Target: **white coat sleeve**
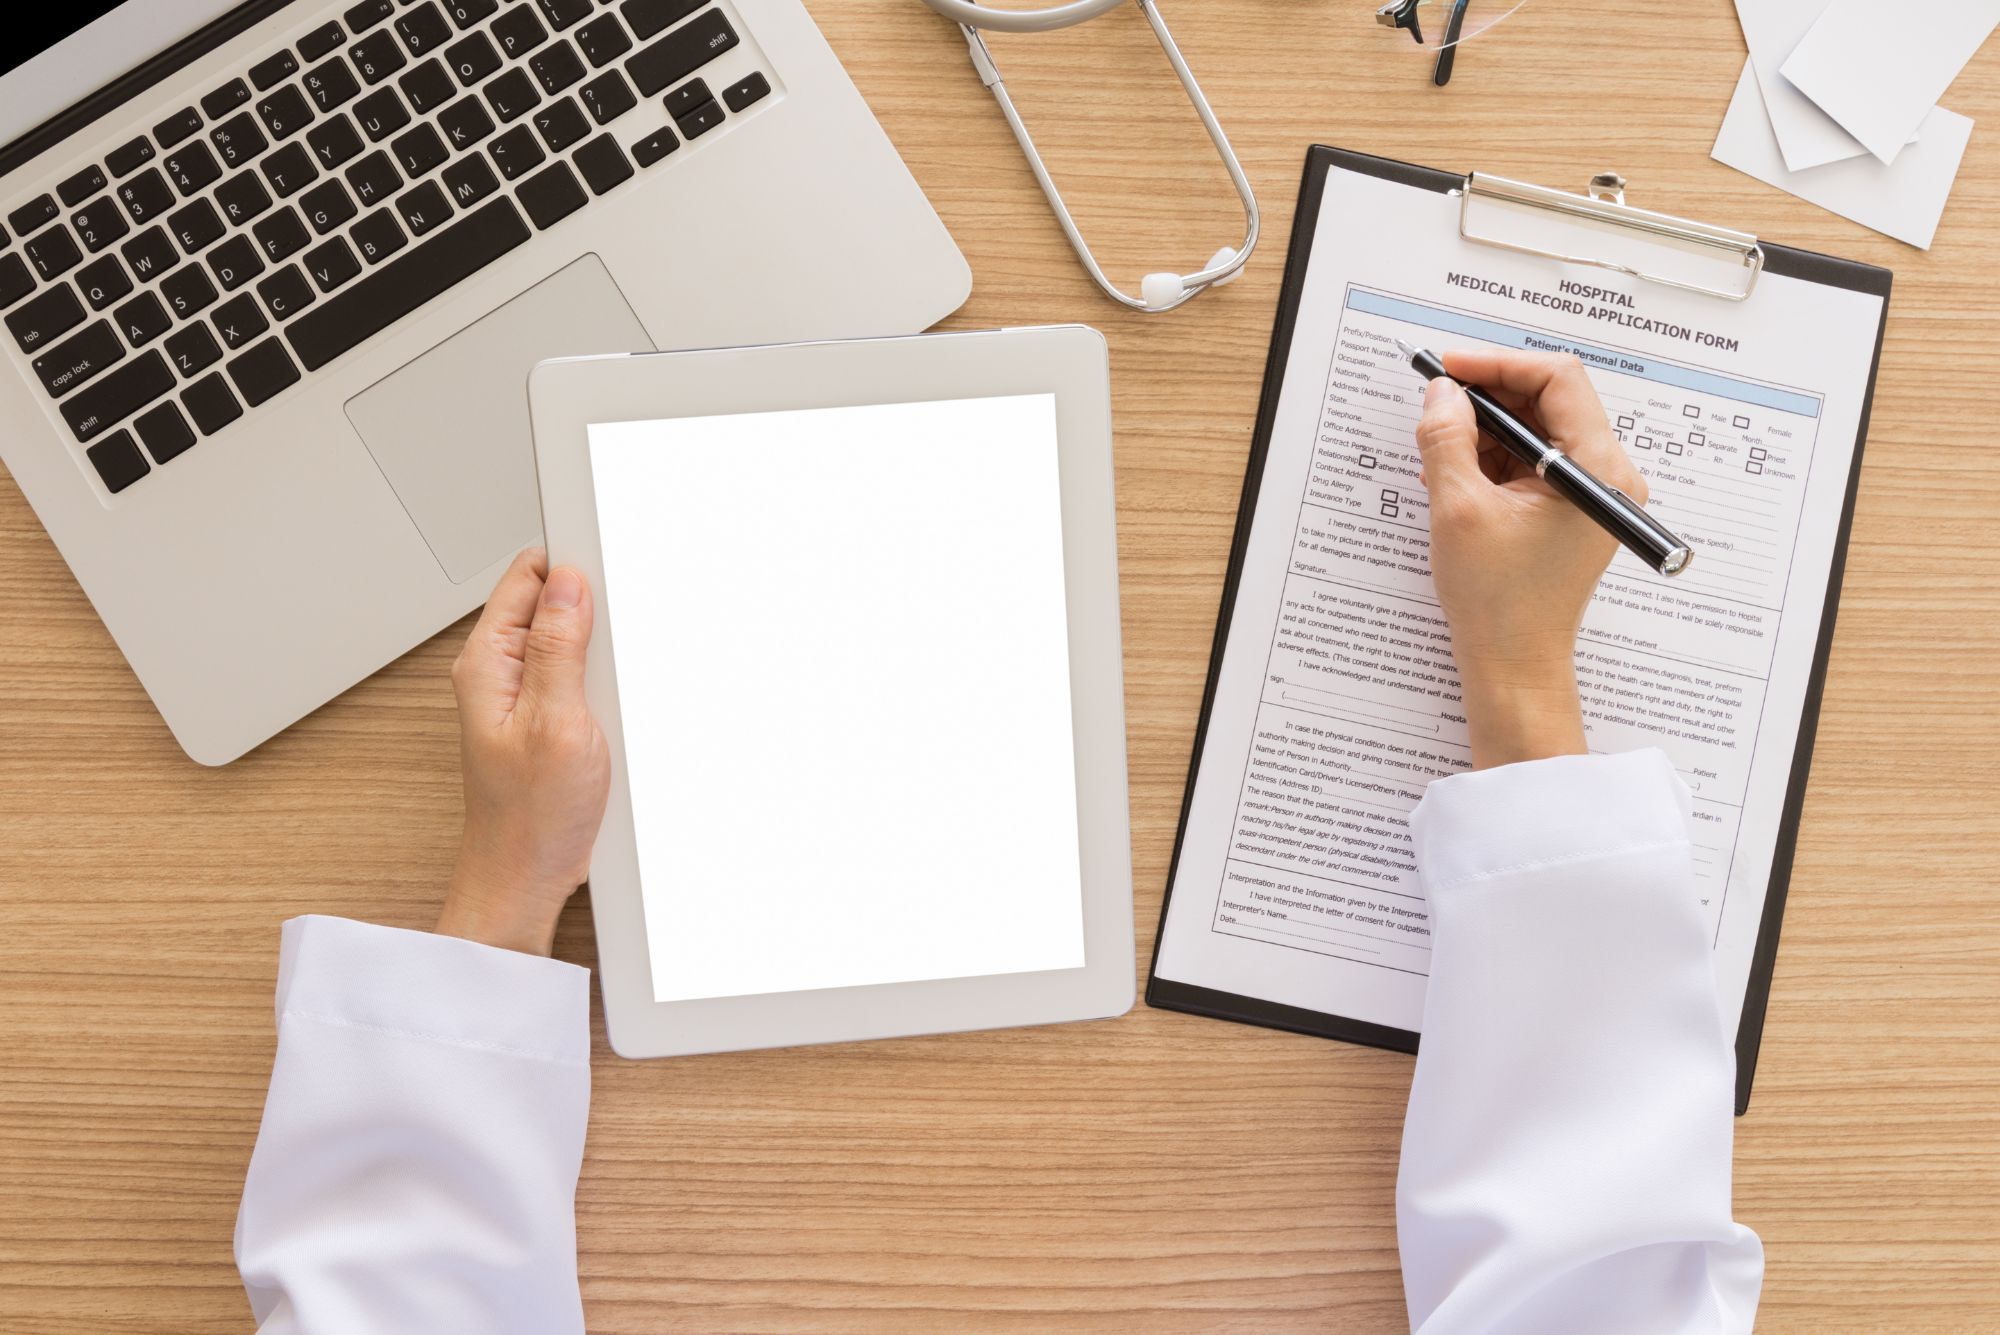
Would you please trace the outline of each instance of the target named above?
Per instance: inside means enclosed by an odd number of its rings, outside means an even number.
[[[260,1132],[248,1171],[236,1229],[236,1260],[262,1335],[567,1335],[584,1330],[576,1273],[574,1199],[589,1102],[588,972],[576,966],[452,938],[325,917],[303,917],[284,924],[277,990],[278,1046]]]
[[[1432,912],[1433,956],[1415,1076],[1406,1119],[1398,1190],[1399,1239],[1411,1327],[1422,1335],[1586,1333],[1748,1332],[1755,1316],[1764,1263],[1757,1235],[1731,1220],[1733,1049],[1717,1003],[1710,951],[1692,872],[1688,793],[1661,752],[1549,759],[1435,781],[1412,818],[1416,858]]]

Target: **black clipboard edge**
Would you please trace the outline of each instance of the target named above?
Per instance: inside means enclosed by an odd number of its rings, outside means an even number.
[[[1329,168],[1339,167],[1440,194],[1463,186],[1464,175],[1316,144],[1308,148],[1237,517],[1203,695],[1148,974],[1145,1001],[1148,1006],[1413,1053],[1420,1039],[1417,1033],[1160,978],[1158,960],[1240,580]],[[1830,570],[1825,604],[1800,718],[1800,729],[1736,1041],[1735,1114],[1746,1114],[1762,1036],[1785,902],[1789,885],[1859,485],[1862,456],[1881,359],[1893,273],[1888,269],[1781,245],[1765,244],[1765,269],[1771,273],[1880,296],[1883,303]]]

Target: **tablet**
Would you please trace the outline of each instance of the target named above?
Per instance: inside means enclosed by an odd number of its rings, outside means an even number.
[[[581,569],[596,595],[586,692],[610,746],[614,784],[589,874],[608,1036],[621,1056],[662,1056],[1100,1018],[1131,1008],[1135,975],[1107,349],[1095,330],[1073,326],[550,361],[534,368],[528,387],[549,559]]]

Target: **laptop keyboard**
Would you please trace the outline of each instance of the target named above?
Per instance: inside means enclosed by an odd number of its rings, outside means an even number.
[[[248,68],[8,213],[0,237],[0,318],[109,492],[118,493],[548,229],[770,94],[767,76],[754,72],[715,93],[696,72],[740,42],[726,14],[701,0],[363,0]],[[673,125],[623,128],[621,117],[659,96]]]

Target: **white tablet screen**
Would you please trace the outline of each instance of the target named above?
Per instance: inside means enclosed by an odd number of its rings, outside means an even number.
[[[656,1000],[670,1001],[1083,967],[1084,961],[1055,399],[1045,394],[591,425],[589,443],[639,869]]]

